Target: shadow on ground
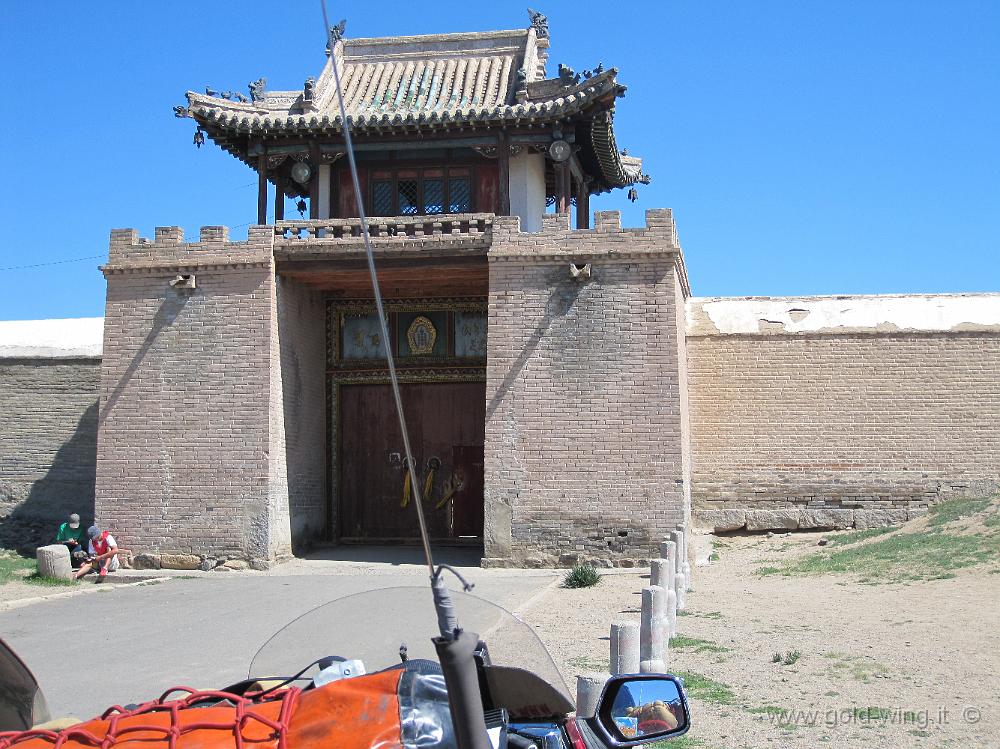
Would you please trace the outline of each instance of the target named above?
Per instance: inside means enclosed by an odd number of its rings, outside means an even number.
[[[404,565],[425,565],[423,547],[415,545],[339,545],[331,547],[318,547],[298,558],[311,561],[329,561],[389,564],[395,566]],[[446,564],[458,567],[479,567],[483,552],[482,547],[444,547],[436,548],[431,546],[435,564]]]

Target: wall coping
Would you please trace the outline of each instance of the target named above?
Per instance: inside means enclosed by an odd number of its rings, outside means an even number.
[[[104,317],[9,321],[0,321],[0,359],[100,359],[103,352],[103,339]]]
[[[1000,293],[950,293],[946,294],[910,294],[761,297],[692,297],[686,303],[686,336],[765,335],[830,335],[860,333],[872,334],[921,333],[1000,332]]]

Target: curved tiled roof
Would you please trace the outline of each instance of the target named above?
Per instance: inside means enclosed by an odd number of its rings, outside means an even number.
[[[572,82],[543,78],[548,38],[537,39],[535,29],[473,33],[341,40],[336,43],[320,77],[300,91],[267,91],[250,101],[236,101],[207,93],[187,92],[187,113],[225,148],[246,161],[245,146],[237,146],[232,136],[286,136],[309,133],[336,134],[343,129],[332,66],[339,72],[347,117],[353,131],[363,134],[446,130],[457,127],[492,127],[556,123],[577,115],[593,120],[590,133],[601,172],[610,188],[649,180],[641,173],[641,161],[620,156],[615,145],[610,116],[615,100],[626,92],[614,68]]]

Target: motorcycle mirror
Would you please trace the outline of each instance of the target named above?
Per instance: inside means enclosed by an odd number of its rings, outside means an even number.
[[[0,731],[24,731],[49,720],[49,714],[43,693],[30,670],[7,643],[0,639],[0,693]]]
[[[684,734],[689,728],[690,714],[682,683],[677,677],[664,674],[635,674],[615,676],[607,681],[599,701],[594,722],[608,745],[614,747],[630,747]]]

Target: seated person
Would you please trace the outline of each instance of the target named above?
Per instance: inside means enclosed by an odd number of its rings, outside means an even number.
[[[86,554],[86,548],[84,544],[84,530],[81,526],[79,514],[74,513],[69,516],[69,521],[61,524],[57,532],[56,542],[66,545],[70,553],[71,561],[73,568],[79,567]]]
[[[93,571],[98,571],[98,582],[103,582],[108,574],[115,571],[119,568],[119,561],[117,557],[119,550],[114,537],[107,531],[102,531],[95,525],[86,530],[89,538],[87,558],[74,575],[74,579],[79,579]]]

